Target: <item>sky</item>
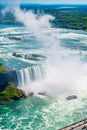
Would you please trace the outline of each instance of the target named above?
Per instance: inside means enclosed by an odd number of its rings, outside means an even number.
[[[14,4],[21,3],[19,4],[23,3],[28,4],[26,3],[33,4],[87,4],[87,0],[0,0],[0,4]]]

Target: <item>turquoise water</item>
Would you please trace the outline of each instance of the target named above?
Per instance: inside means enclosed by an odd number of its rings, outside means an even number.
[[[73,123],[81,120],[85,118],[87,118],[86,114],[87,112],[87,99],[85,98],[75,100],[71,101],[67,101],[63,98],[62,97],[60,98],[58,97],[57,99],[51,98],[42,99],[37,97],[30,97],[24,100],[17,101],[8,103],[8,104],[1,106],[0,107],[0,129],[5,129],[9,130],[14,129],[21,130],[25,129],[36,130],[45,130],[43,129],[50,130],[55,130]]]
[[[11,129],[20,130],[55,130],[60,129],[68,125],[81,120],[87,118],[87,90],[87,33],[83,31],[53,28],[49,25],[48,28],[43,28],[37,27],[40,29],[35,29],[30,30],[29,26],[24,27],[24,26],[5,25],[0,24],[0,62],[5,66],[11,69],[15,69],[17,71],[18,81],[21,82],[18,87],[23,87],[24,91],[28,93],[33,90],[34,96],[18,101],[14,101],[0,106],[0,129],[7,130],[13,130]],[[73,94],[77,95],[78,99],[67,101],[66,97]],[[40,92],[45,93],[47,96],[42,96],[38,94]],[[21,57],[13,56],[14,51],[18,55]],[[39,25],[40,23],[42,21],[39,21]],[[38,21],[37,22],[38,25]]]
[[[4,105],[0,106],[0,129],[6,130],[10,130],[14,129],[19,130],[28,130],[26,129],[33,130],[56,130],[83,119],[87,118],[87,104],[86,93],[83,97],[81,91],[80,94],[76,91],[69,92],[67,88],[65,88],[67,92],[63,92],[60,88],[61,87],[56,87],[54,79],[53,85],[54,86],[48,89],[49,85],[42,84],[40,83],[44,81],[39,82],[39,83],[43,89],[42,88],[38,89],[38,84],[36,83],[34,88],[31,90],[36,91],[37,89],[39,93],[39,91],[44,91],[44,88],[49,94],[52,89],[53,93],[51,97],[51,95],[47,97],[36,95],[23,100],[11,102]],[[86,62],[86,47],[87,47],[86,43],[87,39],[86,34],[84,34],[84,32],[79,33],[79,31],[68,30],[60,29],[54,29],[50,28],[47,33],[45,30],[38,34],[38,38],[37,36],[36,38],[37,34],[28,33],[25,27],[19,28],[14,27],[10,28],[2,28],[0,31],[0,53],[1,58],[0,60],[3,64],[9,68],[14,68],[20,70],[24,68],[30,67],[43,64],[46,62],[46,64],[47,64],[49,60],[48,59],[52,60],[52,56],[55,59],[57,55],[65,59],[69,56],[72,57],[81,57],[83,62],[85,58],[85,64]],[[46,60],[41,61],[27,60],[23,58],[12,57],[13,52],[19,53],[22,54],[40,54],[44,56],[46,56]],[[40,37],[45,37],[43,36],[48,34],[50,35],[54,35],[53,38],[55,38],[56,37],[58,45],[56,49],[55,47],[52,49],[57,50],[58,49],[60,44],[61,48],[55,55],[55,51],[52,51],[51,46],[53,44],[49,44],[43,45],[44,40],[41,40]],[[10,31],[10,35],[15,35],[13,36],[20,34],[20,35],[23,39],[20,41],[13,40],[9,40],[7,37],[3,37],[3,35],[8,36],[8,35]],[[65,98],[71,94],[76,94],[78,97],[78,99],[69,101],[65,100],[67,99]],[[54,59],[53,61],[51,61],[53,66],[53,64]],[[67,67],[69,66],[66,66],[66,70],[68,70]],[[21,30],[25,30],[23,32],[23,34]],[[57,92],[55,95],[55,90]],[[71,88],[70,85],[69,88]],[[26,39],[27,36],[27,41]],[[82,48],[84,47],[85,49]],[[45,54],[44,52],[45,49]],[[66,71],[65,74],[66,76]],[[38,39],[39,36],[39,40]]]

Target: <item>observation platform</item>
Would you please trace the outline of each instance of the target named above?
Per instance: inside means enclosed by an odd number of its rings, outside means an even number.
[[[87,119],[84,120],[80,121],[76,123],[70,125],[61,129],[58,130],[87,130]]]

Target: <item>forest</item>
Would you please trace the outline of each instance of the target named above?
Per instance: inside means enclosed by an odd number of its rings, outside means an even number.
[[[78,30],[82,30],[87,31],[87,6],[77,6],[74,8],[75,7],[71,8],[64,8],[54,9],[56,8],[50,9],[46,9],[45,12],[48,13],[49,13],[55,17],[55,20],[52,22],[54,27],[57,26],[55,27],[63,28],[74,29]]]
[[[64,28],[71,29],[82,30],[87,31],[87,5],[72,5],[72,8],[71,5],[48,5],[50,6],[46,5],[42,5],[44,6],[38,5],[26,5],[28,6],[24,5],[21,5],[20,7],[25,10],[31,10],[36,13],[40,12],[39,13],[39,15],[50,14],[56,18],[52,21],[51,22],[53,26],[53,27]],[[12,16],[10,12],[5,15],[7,16],[3,17],[0,10],[0,23],[7,24],[11,24],[18,25],[21,23],[17,23],[19,22],[15,20],[14,16]],[[0,6],[1,9],[4,7]]]

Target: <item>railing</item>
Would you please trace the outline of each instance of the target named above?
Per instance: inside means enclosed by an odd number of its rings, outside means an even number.
[[[74,130],[74,129],[79,127],[87,123],[87,119],[83,119],[85,120],[82,120],[78,122],[72,124],[63,128],[57,130]]]

